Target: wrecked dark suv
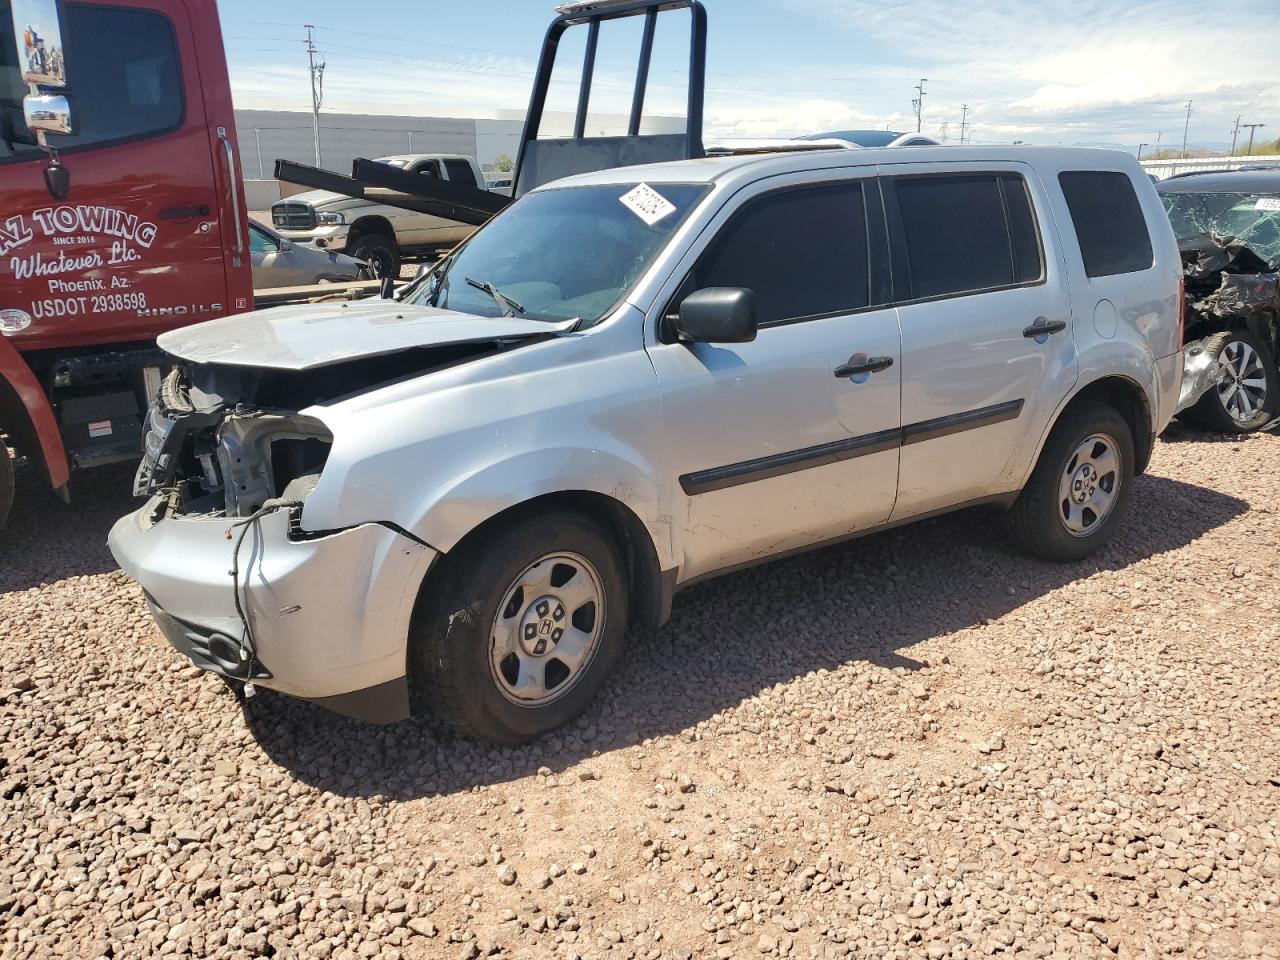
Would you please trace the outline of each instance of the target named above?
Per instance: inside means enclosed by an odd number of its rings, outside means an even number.
[[[1181,414],[1183,419],[1211,430],[1241,434],[1259,430],[1275,421],[1280,411],[1280,382],[1276,359],[1280,354],[1280,187],[1280,169],[1227,172],[1209,172],[1173,177],[1157,185],[1179,243],[1185,271],[1186,342],[1202,341],[1209,360],[1217,362],[1217,381],[1196,403]]]

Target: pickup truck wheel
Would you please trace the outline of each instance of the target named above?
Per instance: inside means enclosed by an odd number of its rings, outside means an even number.
[[[1111,537],[1126,511],[1135,463],[1134,443],[1130,426],[1116,410],[1101,403],[1087,403],[1065,414],[1051,432],[1030,479],[1007,516],[1011,539],[1027,552],[1044,559],[1059,562],[1079,561],[1091,554]]]
[[[459,548],[427,584],[415,610],[410,658],[415,690],[460,732],[483,740],[511,744],[525,742],[576,718],[594,697],[621,651],[628,614],[628,598],[619,551],[611,539],[587,519],[569,512],[527,518]]]
[[[1182,415],[1186,421],[1212,431],[1233,434],[1245,434],[1259,430],[1275,419],[1280,409],[1280,375],[1270,351],[1260,339],[1248,331],[1236,330],[1215,334],[1205,339],[1205,350],[1217,358],[1223,379]]]
[[[395,242],[377,234],[366,234],[359,237],[347,250],[347,255],[366,262],[374,278],[381,278],[385,277],[398,278],[401,266],[400,252]]]
[[[15,486],[15,476],[14,463],[7,446],[4,441],[0,438],[0,531],[5,527],[12,506]]]

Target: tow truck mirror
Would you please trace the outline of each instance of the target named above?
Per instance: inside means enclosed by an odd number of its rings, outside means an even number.
[[[23,81],[29,85],[61,89],[66,87],[65,63],[59,5],[57,0],[20,0],[11,5],[11,9],[18,60]]]
[[[40,94],[29,94],[24,97],[23,103],[24,121],[28,129],[33,132],[40,131],[61,134],[73,134],[70,108],[67,97],[62,95]]]

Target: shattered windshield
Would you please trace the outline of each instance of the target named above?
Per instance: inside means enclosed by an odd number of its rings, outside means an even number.
[[[1178,241],[1214,234],[1239,240],[1275,270],[1280,264],[1280,195],[1266,195],[1231,193],[1172,193],[1161,197]]]
[[[401,298],[406,302],[493,317],[515,312],[530,319],[552,321],[578,319],[583,327],[601,320],[627,293],[710,187],[691,183],[647,185],[631,183],[542,190],[531,193],[503,211],[430,272],[409,287]]]

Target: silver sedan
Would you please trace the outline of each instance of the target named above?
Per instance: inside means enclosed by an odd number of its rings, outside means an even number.
[[[250,221],[250,247],[254,290],[272,288],[311,285],[325,282],[349,282],[373,278],[364,262],[338,253],[326,251],[290,240],[254,221]]]

